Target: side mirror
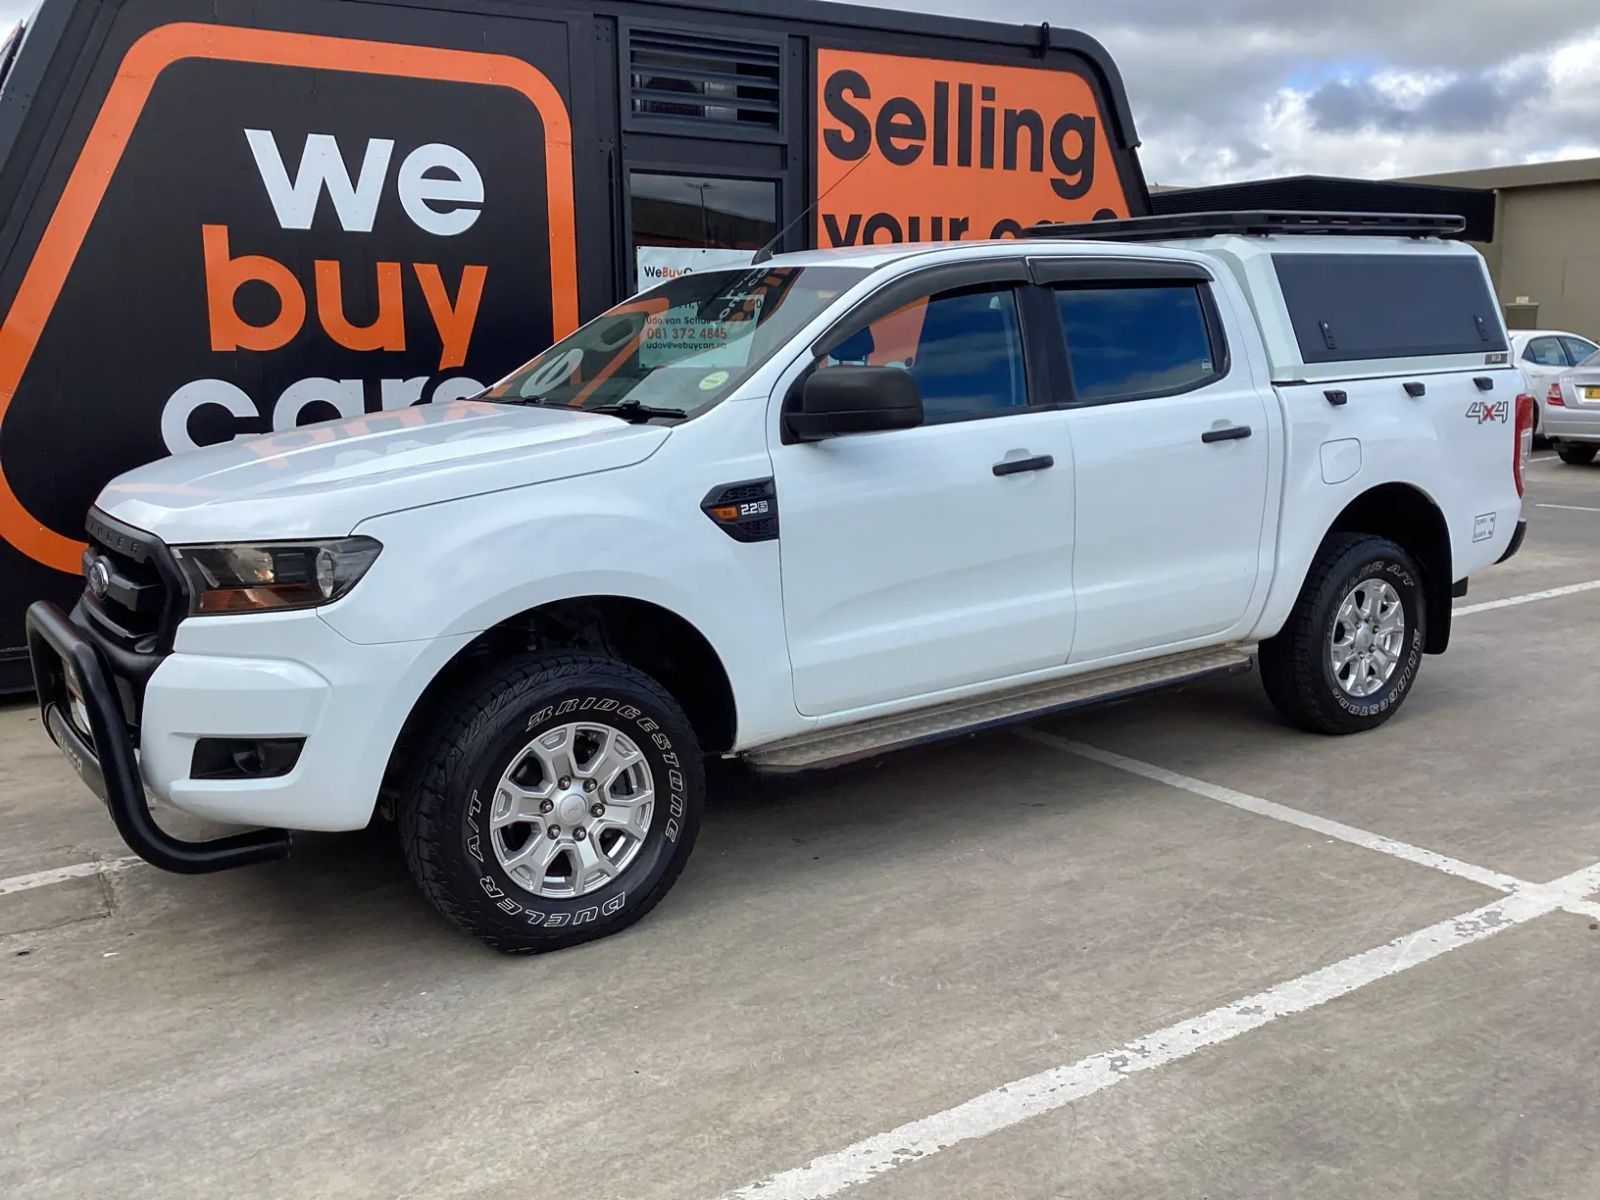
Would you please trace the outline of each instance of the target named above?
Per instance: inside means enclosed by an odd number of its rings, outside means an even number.
[[[787,430],[799,441],[817,441],[844,435],[911,428],[921,425],[924,419],[922,400],[916,381],[908,371],[894,367],[841,365],[811,372],[803,384],[798,408],[786,415]]]

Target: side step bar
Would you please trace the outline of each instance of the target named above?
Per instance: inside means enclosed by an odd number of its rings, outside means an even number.
[[[1203,679],[1249,671],[1255,646],[1228,646],[1187,652],[1044,683],[1036,683],[998,694],[970,697],[933,707],[823,730],[754,749],[744,757],[755,769],[765,772],[782,773],[838,765],[879,754],[1070,709]]]

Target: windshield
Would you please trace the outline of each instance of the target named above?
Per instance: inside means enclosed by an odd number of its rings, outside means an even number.
[[[867,273],[864,269],[833,267],[754,268],[684,275],[634,297],[579,329],[488,390],[484,400],[635,413],[643,417],[692,417],[725,398],[808,323]]]

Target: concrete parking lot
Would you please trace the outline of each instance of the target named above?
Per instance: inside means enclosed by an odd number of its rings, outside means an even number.
[[[192,880],[129,863],[103,812],[58,759],[27,706],[0,708],[0,1195],[305,1197],[892,1198],[1577,1197],[1600,1196],[1600,738],[1600,468],[1567,467],[1544,452],[1530,468],[1530,539],[1519,558],[1472,581],[1448,656],[1428,660],[1402,715],[1361,739],[1318,739],[1283,728],[1249,676],[781,783],[717,770],[701,844],[682,881],[652,917],[619,937],[540,959],[502,959],[448,929],[417,896],[387,832],[304,839],[290,861]]]

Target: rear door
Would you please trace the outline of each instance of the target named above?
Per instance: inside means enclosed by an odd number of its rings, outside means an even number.
[[[1074,582],[1077,622],[1072,662],[1086,662],[1137,651],[1221,638],[1243,622],[1259,577],[1270,460],[1266,402],[1244,362],[1230,356],[1224,324],[1206,268],[1189,262],[1062,260],[1035,262],[1036,276],[1049,287],[1063,337],[1072,393],[1068,421],[1074,454],[1076,514]]]

